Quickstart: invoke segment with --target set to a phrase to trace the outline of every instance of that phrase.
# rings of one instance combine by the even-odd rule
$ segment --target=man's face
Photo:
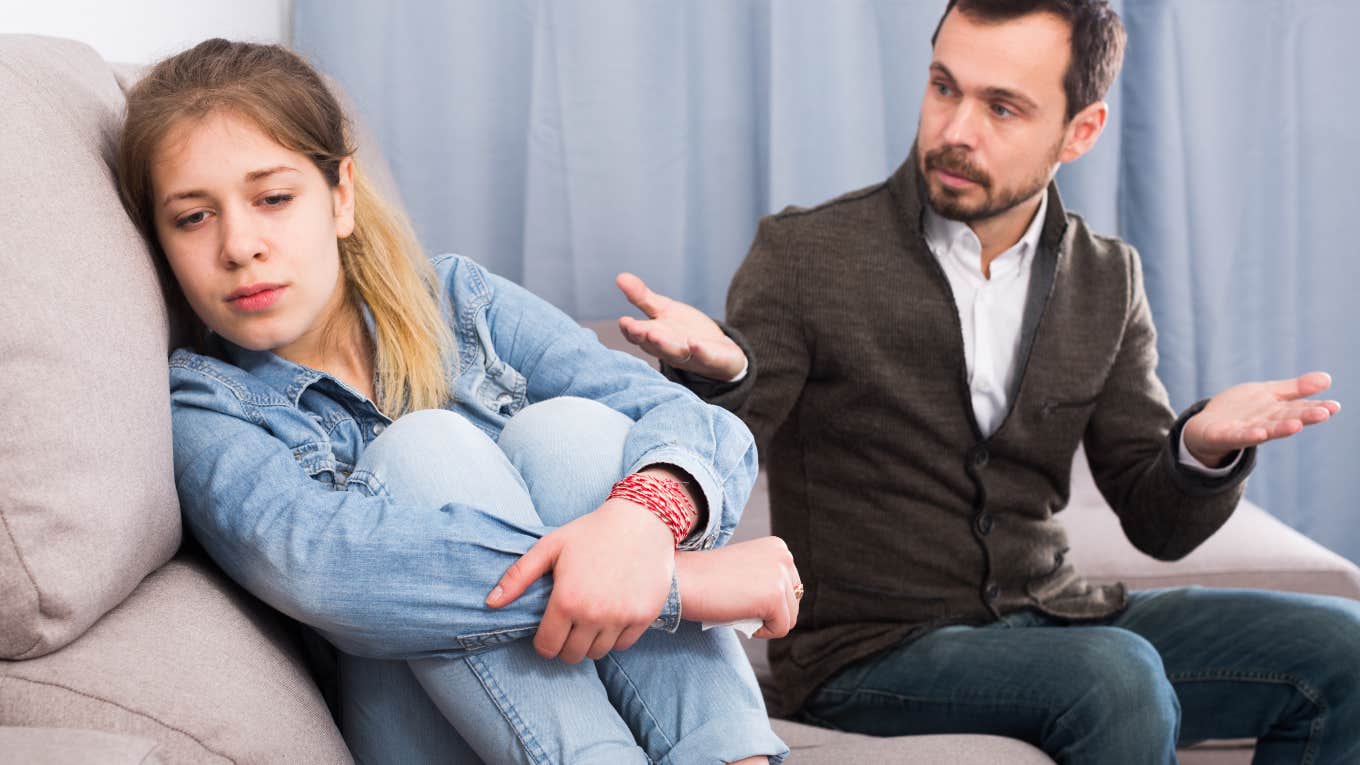
[[[953,9],[942,24],[934,47],[929,84],[923,101],[916,142],[921,172],[932,208],[943,217],[970,222],[996,217],[1037,196],[1052,178],[1067,138],[1066,99],[1062,81],[1070,58],[1070,28],[1064,20],[1048,13],[1037,13],[998,23],[977,21]]]

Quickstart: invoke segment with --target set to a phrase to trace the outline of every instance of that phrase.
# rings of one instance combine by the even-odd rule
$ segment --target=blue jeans
[[[1175,747],[1211,738],[1257,738],[1255,763],[1360,763],[1360,603],[1341,598],[1260,591],[1190,587],[1132,593],[1128,610],[1098,624],[1065,625],[1029,610],[981,627],[953,626],[940,629],[846,668],[824,684],[804,706],[803,718],[822,725],[878,735],[957,732],[997,734],[1029,741],[1060,763],[1175,763]]]
[[[461,658],[386,661],[339,655],[341,730],[359,763],[665,763],[720,763],[762,754],[780,762],[788,749],[771,731],[760,691],[737,636],[729,629],[700,630],[697,624],[683,621],[675,634],[650,629],[631,649],[574,665],[540,658],[528,639],[507,641],[503,646]],[[456,501],[491,509],[499,517],[523,526],[560,526],[598,507],[623,471],[623,446],[632,420],[596,402],[563,397],[525,407],[503,428],[498,445],[460,415],[434,410],[411,413],[391,425],[366,448],[356,469],[368,469],[399,501],[437,506]],[[425,586],[477,588],[483,595],[497,582],[507,563],[500,558],[448,572],[448,579]]]

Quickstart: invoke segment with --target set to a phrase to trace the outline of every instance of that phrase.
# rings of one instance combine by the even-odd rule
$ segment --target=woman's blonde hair
[[[349,123],[338,101],[315,70],[299,56],[283,47],[212,39],[157,63],[127,94],[127,116],[117,153],[117,172],[122,202],[150,243],[164,267],[168,265],[156,235],[150,166],[157,148],[176,123],[225,111],[249,120],[280,145],[308,157],[332,187],[338,185],[340,162],[354,154]],[[380,196],[355,162],[355,226],[352,235],[338,241],[347,308],[357,319],[360,301],[368,306],[376,323],[375,354],[377,406],[392,418],[413,410],[442,407],[450,397],[447,366],[455,347],[453,336],[440,311],[436,273],[422,252],[405,216]],[[202,351],[208,332],[175,285],[171,291],[172,306],[191,326],[195,341]]]

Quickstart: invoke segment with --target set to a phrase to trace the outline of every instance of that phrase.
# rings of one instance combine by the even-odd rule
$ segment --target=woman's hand
[[[674,560],[675,538],[664,523],[647,510],[625,499],[608,499],[600,508],[548,533],[506,571],[486,602],[490,607],[500,607],[518,598],[531,583],[552,571],[554,582],[546,610],[533,642],[540,655],[574,664],[586,657],[597,660],[612,650],[631,647],[659,615],[668,597]]]
[[[752,635],[757,638],[776,638],[785,636],[797,622],[801,582],[791,554],[781,538],[769,536],[712,550],[677,553],[675,562],[684,618],[692,621],[725,622],[754,618],[762,620],[762,627]]]

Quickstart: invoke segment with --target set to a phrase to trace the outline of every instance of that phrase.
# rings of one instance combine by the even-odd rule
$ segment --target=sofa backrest
[[[0,526],[0,659],[26,659],[46,654],[74,640],[176,551],[180,540],[179,511],[173,482],[166,360],[169,340],[166,309],[152,256],[119,203],[111,164],[124,106],[123,93],[109,65],[91,48],[73,41],[22,35],[0,35],[0,232]]]

